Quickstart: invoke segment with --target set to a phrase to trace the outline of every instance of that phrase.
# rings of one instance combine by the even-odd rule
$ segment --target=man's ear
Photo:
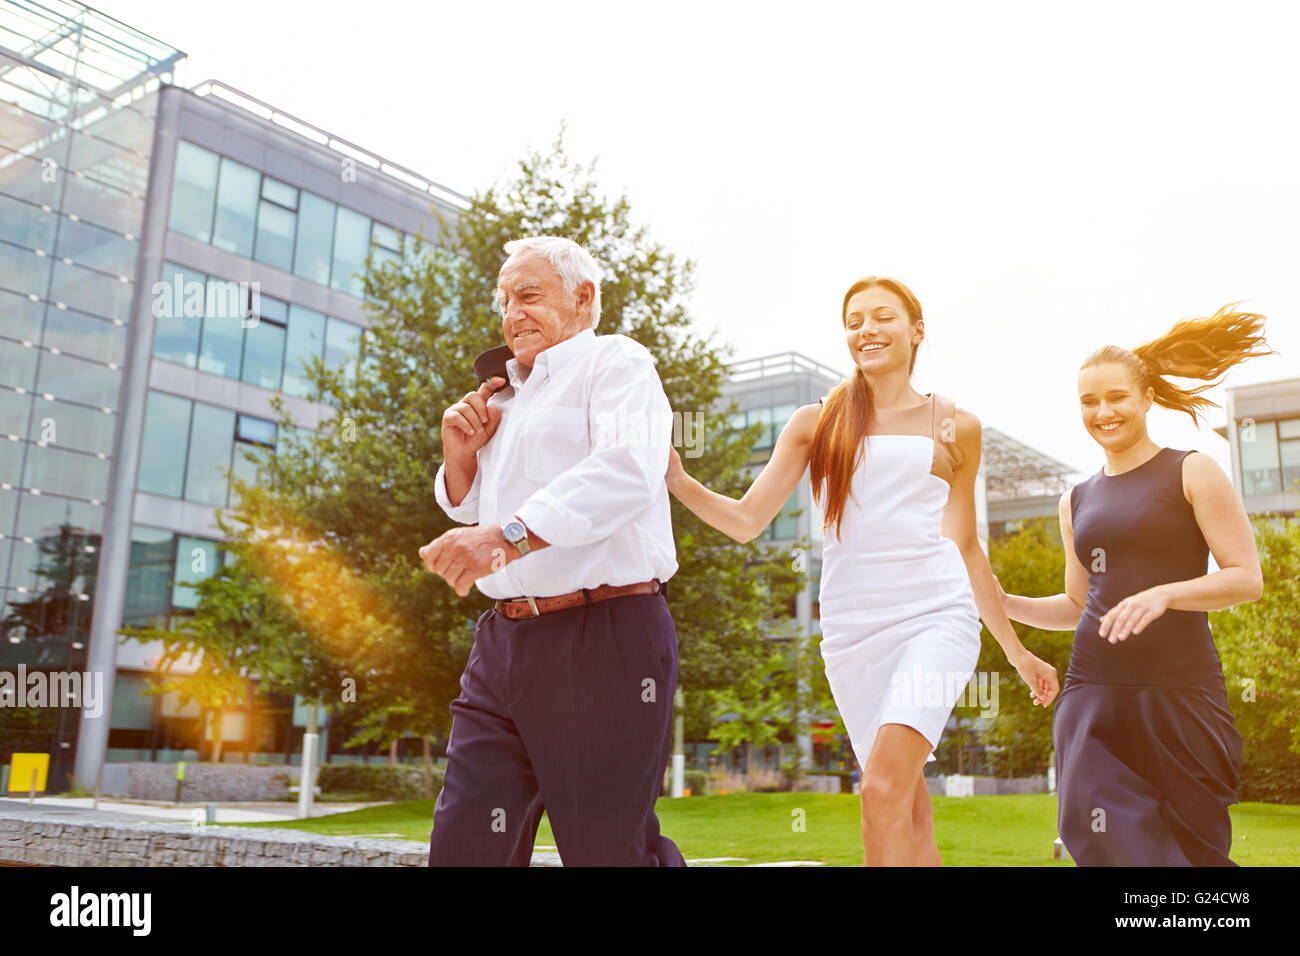
[[[584,315],[587,320],[588,325],[590,325],[592,305],[594,301],[595,289],[594,283],[589,280],[582,283],[576,291],[575,298],[579,314]]]

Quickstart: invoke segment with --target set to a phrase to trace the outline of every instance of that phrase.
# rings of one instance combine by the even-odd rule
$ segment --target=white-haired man
[[[435,478],[437,501],[453,520],[478,527],[453,529],[419,550],[423,561],[464,597],[474,585],[495,601],[476,624],[475,639],[452,710],[447,772],[435,809],[429,865],[528,865],[542,810],[548,815],[562,863],[572,865],[686,865],[675,843],[660,834],[654,808],[669,755],[677,664],[676,633],[662,586],[677,570],[665,476],[671,438],[671,411],[649,351],[626,336],[593,334],[600,313],[600,268],[588,252],[567,238],[537,237],[508,242],[496,292],[505,342],[515,356],[507,362],[509,385],[494,377],[444,412],[442,428],[445,461]]]

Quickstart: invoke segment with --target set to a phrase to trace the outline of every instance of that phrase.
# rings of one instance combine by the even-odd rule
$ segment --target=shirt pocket
[[[524,468],[527,478],[538,482],[547,483],[586,457],[591,451],[587,409],[582,407],[554,406],[540,409],[529,418],[524,443]]]

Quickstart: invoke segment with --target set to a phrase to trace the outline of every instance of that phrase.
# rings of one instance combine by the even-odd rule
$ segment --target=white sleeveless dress
[[[952,474],[962,459],[953,437],[954,407],[951,400],[931,394],[924,406],[880,416],[860,458],[844,508],[840,541],[833,525],[825,531],[820,591],[821,648],[829,684],[860,766],[865,768],[880,725],[900,723],[918,730],[932,746],[929,762],[956,701],[962,698],[979,656],[981,626],[965,564],[956,543],[940,534]]]

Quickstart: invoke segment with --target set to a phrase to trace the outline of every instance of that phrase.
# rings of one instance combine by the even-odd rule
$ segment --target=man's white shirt
[[[487,401],[501,410],[502,419],[492,438],[477,452],[477,471],[472,485],[461,504],[453,506],[447,493],[445,463],[435,477],[436,500],[451,519],[461,523],[495,527],[517,515],[527,528],[552,546],[532,552],[475,581],[480,591],[491,598],[545,597],[603,585],[622,585],[655,579],[666,582],[677,570],[666,479],[673,416],[649,350],[623,335],[597,335],[588,328],[539,353],[530,372],[512,358],[506,365],[512,392],[493,394]]]

